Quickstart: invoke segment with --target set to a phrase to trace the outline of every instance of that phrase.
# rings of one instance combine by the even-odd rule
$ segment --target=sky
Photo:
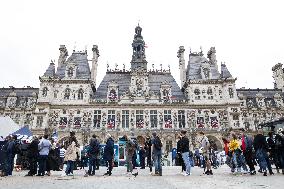
[[[219,70],[221,62],[225,62],[233,77],[237,78],[236,84],[238,88],[273,88],[272,67],[278,63],[284,62],[284,27],[283,23],[284,13],[283,8],[284,2],[273,0],[268,1],[258,0],[206,0],[176,0],[172,1],[162,0],[107,0],[99,1],[92,0],[68,1],[60,0],[11,0],[0,2],[0,87],[22,87],[26,86],[39,87],[39,76],[43,75],[51,60],[58,60],[59,52],[58,48],[62,44],[66,45],[70,55],[73,50],[79,51],[88,50],[88,59],[92,59],[92,45],[98,45],[100,53],[98,64],[97,87],[105,75],[107,64],[113,69],[117,63],[118,68],[122,68],[124,63],[129,69],[132,53],[131,45],[135,28],[139,22],[142,29],[142,34],[147,45],[146,58],[150,69],[154,63],[156,68],[160,68],[161,63],[165,69],[170,65],[172,74],[180,86],[177,52],[180,45],[185,47],[185,59],[187,64],[189,51],[199,51],[201,46],[205,55],[210,48],[215,46]]]

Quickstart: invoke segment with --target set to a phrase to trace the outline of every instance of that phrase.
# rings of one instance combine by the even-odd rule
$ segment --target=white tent
[[[10,134],[14,133],[15,132],[20,129],[20,126],[13,121],[10,117],[4,116],[6,117],[0,117],[0,136],[6,137],[7,136]]]

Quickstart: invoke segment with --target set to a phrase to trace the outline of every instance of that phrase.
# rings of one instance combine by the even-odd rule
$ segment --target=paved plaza
[[[106,171],[106,167],[102,167],[96,172],[96,176],[88,177],[83,177],[84,171],[80,170],[75,171],[75,177],[69,176],[62,177],[60,172],[52,172],[52,176],[38,177],[23,177],[28,171],[14,172],[14,176],[8,177],[0,178],[0,188],[5,189],[21,189],[25,188],[32,189],[39,189],[43,188],[50,189],[56,189],[60,188],[73,189],[85,188],[104,189],[108,188],[115,189],[128,189],[133,188],[146,189],[187,189],[191,188],[206,189],[214,189],[227,188],[234,189],[247,188],[251,189],[256,188],[283,188],[284,183],[283,174],[277,174],[265,177],[258,173],[256,176],[246,175],[232,175],[228,167],[224,165],[220,168],[214,171],[214,175],[210,176],[204,175],[202,173],[202,169],[195,167],[192,170],[192,175],[186,177],[180,174],[180,167],[163,167],[163,176],[151,176],[148,169],[142,170],[138,169],[139,175],[136,177],[125,174],[127,168],[123,167],[115,168],[111,177],[102,175]]]

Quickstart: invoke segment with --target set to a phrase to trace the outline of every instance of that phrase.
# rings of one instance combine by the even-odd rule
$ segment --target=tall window
[[[42,127],[43,121],[43,116],[37,116],[37,123],[36,127]]]
[[[74,72],[73,68],[69,67],[71,68],[69,68],[67,73],[68,77],[73,77],[73,72]]]
[[[46,87],[44,87],[42,91],[42,96],[44,97],[48,96],[47,95],[48,88]]]
[[[178,110],[178,120],[179,128],[185,128],[185,111],[183,110]]]
[[[74,127],[81,127],[81,117],[74,117]]]
[[[66,88],[65,91],[64,95],[64,99],[69,99],[70,97],[71,90],[68,88]]]
[[[158,121],[157,120],[157,110],[150,110],[150,124],[151,128],[157,128]]]
[[[81,100],[83,99],[83,94],[84,92],[82,88],[80,88],[78,92],[78,99]]]
[[[116,128],[115,127],[115,110],[108,110],[108,119],[107,128],[112,129]]]
[[[129,110],[122,110],[122,128],[129,128]]]
[[[54,93],[54,98],[57,98],[58,96],[58,90],[55,90]]]
[[[164,110],[164,114],[165,128],[172,128],[171,112],[171,110]]]
[[[165,153],[167,153],[171,152],[173,147],[172,141],[171,140],[167,140],[166,143],[166,148]],[[167,155],[169,154],[165,154]]]
[[[101,110],[94,110],[94,118],[93,123],[94,121],[94,127],[96,128],[100,128],[101,116]]]
[[[229,90],[229,94],[230,98],[233,98],[234,96],[233,89],[231,88],[227,89]]]
[[[143,110],[136,110],[136,127],[139,128],[143,128],[144,126],[144,114]]]

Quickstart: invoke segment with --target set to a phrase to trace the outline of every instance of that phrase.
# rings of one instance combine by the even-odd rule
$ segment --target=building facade
[[[208,137],[216,142],[218,147],[222,147],[221,137],[230,129],[244,128],[249,131],[254,131],[261,122],[279,118],[284,116],[283,100],[284,74],[280,63],[272,68],[275,84],[273,89],[237,89],[235,83],[236,79],[231,74],[225,64],[221,63],[219,70],[216,55],[215,47],[211,47],[206,55],[202,52],[190,52],[186,64],[183,46],[179,47],[177,54],[180,74],[181,89],[172,75],[170,69],[159,69],[149,68],[145,52],[145,44],[142,34],[142,28],[138,25],[135,29],[135,33],[132,45],[133,51],[130,70],[116,68],[112,69],[108,67],[105,75],[100,85],[96,86],[97,67],[99,62],[99,53],[98,46],[94,45],[92,49],[91,69],[87,57],[87,51],[74,52],[69,56],[66,46],[61,45],[59,49],[60,53],[57,65],[52,61],[44,73],[40,78],[40,88],[0,88],[0,116],[10,116],[13,120],[21,125],[29,125],[35,134],[41,134],[47,132],[51,133],[56,130],[62,140],[72,131],[77,132],[77,136],[82,143],[86,143],[91,134],[95,133],[104,142],[106,133],[110,133],[116,141],[125,134],[135,137],[142,143],[145,136],[155,131],[162,137],[165,150],[169,150],[176,144],[177,134],[182,129],[187,130],[192,143],[196,146],[196,133],[200,130],[206,131]]]

